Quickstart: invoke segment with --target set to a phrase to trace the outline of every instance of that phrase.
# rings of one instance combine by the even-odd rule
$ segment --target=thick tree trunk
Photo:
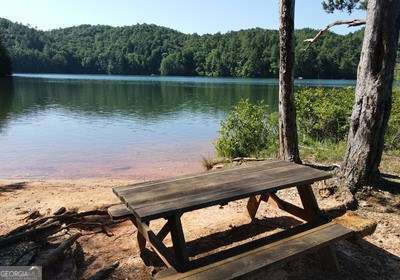
[[[391,109],[393,79],[400,25],[400,0],[369,0],[366,26],[360,61],[358,68],[355,102],[351,119],[351,125],[348,138],[347,151],[341,171],[344,179],[351,192],[356,192],[361,186],[374,184],[379,177],[379,170],[384,144],[384,137]]]
[[[294,84],[294,22],[295,0],[280,0],[280,28],[279,32],[280,46],[279,89],[279,129],[280,159],[289,160],[297,163],[301,163],[298,147],[298,140],[296,120],[296,114],[294,102],[294,91],[293,93]]]

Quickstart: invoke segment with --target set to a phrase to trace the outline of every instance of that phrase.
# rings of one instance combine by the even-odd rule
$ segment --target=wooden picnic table
[[[114,192],[129,209],[133,214],[131,220],[138,229],[138,241],[140,249],[144,250],[147,240],[168,267],[173,267],[178,271],[186,271],[194,268],[193,263],[190,259],[181,222],[181,216],[187,212],[215,205],[222,205],[240,199],[249,198],[247,206],[250,217],[254,218],[260,201],[274,200],[278,207],[314,225],[317,225],[327,221],[321,214],[311,187],[312,183],[332,177],[329,173],[306,166],[283,161],[272,161],[245,167],[240,167],[224,170],[214,171],[167,180],[140,183],[122,187],[113,188]],[[296,186],[304,208],[299,207],[283,200],[277,196],[276,191]],[[160,218],[166,219],[166,223],[158,233],[154,233],[149,226],[150,221]],[[163,241],[170,232],[173,246],[171,250],[164,245]]]

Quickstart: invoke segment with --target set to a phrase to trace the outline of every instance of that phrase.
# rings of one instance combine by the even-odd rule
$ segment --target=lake
[[[0,178],[54,178],[125,177],[143,179],[168,176],[201,170],[200,163],[202,156],[209,157],[214,156],[213,143],[217,135],[220,122],[231,108],[244,97],[254,102],[262,100],[276,111],[278,102],[278,88],[276,79],[242,79],[220,78],[120,76],[92,75],[51,75],[19,74],[10,79],[0,79],[0,160],[2,164],[0,171]],[[338,87],[354,85],[354,81],[338,80],[298,80],[295,84],[299,87],[311,86]]]

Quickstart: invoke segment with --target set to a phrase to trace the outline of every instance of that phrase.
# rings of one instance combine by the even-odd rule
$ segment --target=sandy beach
[[[58,179],[38,180],[26,179],[0,180],[0,213],[2,220],[0,227],[1,235],[24,223],[23,218],[34,209],[45,215],[50,214],[61,206],[82,211],[120,202],[112,192],[111,187],[131,184],[140,181],[132,179],[91,178],[87,179],[62,180]],[[378,225],[376,232],[361,242],[355,244],[345,241],[340,242],[336,245],[339,262],[342,268],[340,279],[398,279],[400,272],[400,213],[399,209],[400,199],[381,192],[378,196],[372,196],[365,200],[361,200],[358,214],[376,221]],[[257,233],[256,237],[270,234],[300,223],[295,217],[264,203],[257,214],[257,222],[251,223],[246,211],[246,200],[239,200],[222,207],[216,206],[188,213],[183,216],[183,225],[187,241],[195,248],[202,248],[213,242],[218,242],[225,247],[249,240],[250,232]],[[78,240],[85,253],[84,269],[82,277],[84,278],[100,268],[115,261],[120,261],[120,266],[113,275],[113,279],[150,279],[150,276],[161,269],[157,264],[145,265],[140,257],[135,238],[136,230],[129,221],[107,229],[112,233],[111,237],[101,233],[82,237]],[[280,269],[263,273],[250,277],[256,279],[265,279],[269,277],[276,279],[326,279],[334,276],[324,275],[319,267],[317,258],[311,255],[300,260],[290,262]],[[336,203],[334,199],[321,197],[318,190],[320,186],[316,185],[314,191],[322,208],[331,206]],[[287,200],[297,204],[301,203],[294,189],[287,189],[280,194]],[[164,222],[159,220],[151,223],[151,227],[160,228]],[[152,179],[165,177],[165,173],[160,173]],[[382,203],[385,194],[388,200]],[[169,172],[171,176],[180,174]],[[171,241],[167,239],[167,244]]]

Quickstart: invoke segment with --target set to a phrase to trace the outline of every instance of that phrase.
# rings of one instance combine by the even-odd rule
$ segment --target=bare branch
[[[318,32],[314,38],[312,38],[304,40],[304,42],[309,42],[309,45],[303,50],[305,51],[326,32],[331,28],[338,25],[348,25],[346,26],[351,27],[360,26],[366,24],[366,20],[362,19],[354,19],[352,20],[339,20],[332,23],[328,25],[323,29],[322,29]]]

